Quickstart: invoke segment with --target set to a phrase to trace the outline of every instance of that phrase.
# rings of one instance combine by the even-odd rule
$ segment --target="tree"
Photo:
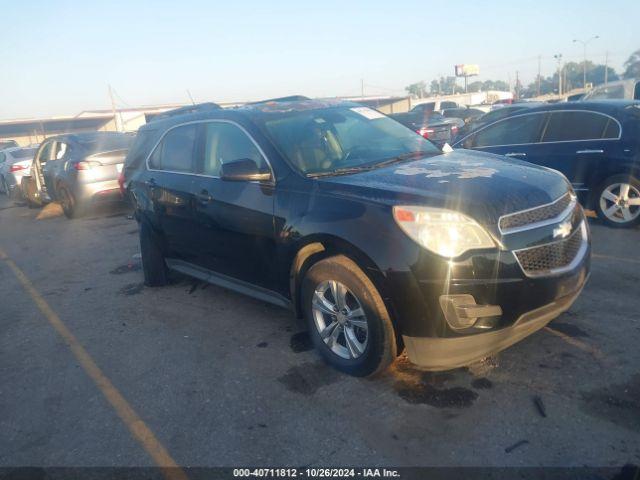
[[[625,69],[624,76],[626,78],[640,78],[640,49],[632,53],[624,64]]]
[[[426,84],[423,80],[419,82],[415,83],[405,87],[405,90],[411,95],[418,98],[423,98],[427,96]]]

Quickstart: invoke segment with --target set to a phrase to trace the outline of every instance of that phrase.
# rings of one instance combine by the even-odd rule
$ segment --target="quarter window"
[[[505,119],[480,131],[474,136],[470,137],[469,140],[464,142],[464,148],[479,147],[485,147],[497,145],[509,145],[535,143],[539,140],[540,132],[545,115],[543,114],[528,114]]]
[[[619,134],[619,126],[613,119],[607,116],[591,112],[566,111],[566,112],[552,112],[543,137],[543,142],[571,141],[576,141],[609,138],[618,138]]]
[[[155,149],[149,161],[149,166],[154,169],[188,173],[193,171],[193,164],[195,143],[197,129],[197,125],[193,124],[174,128],[167,132],[162,141]]]
[[[53,142],[47,142],[42,148],[38,156],[38,162],[42,165],[44,165],[51,157],[51,153]]]
[[[254,161],[261,170],[268,170],[268,165],[258,149],[248,136],[238,126],[224,122],[211,122],[206,124],[205,129],[205,138],[204,161],[202,173],[213,176],[220,176],[220,171],[223,164],[242,159],[249,159]]]

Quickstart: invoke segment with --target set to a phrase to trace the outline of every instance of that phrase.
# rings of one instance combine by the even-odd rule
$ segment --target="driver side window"
[[[260,171],[268,171],[269,168],[267,163],[256,146],[243,130],[233,124],[224,122],[210,122],[205,125],[205,136],[204,161],[202,169],[202,174],[218,177],[220,176],[221,168],[223,164],[243,159],[248,159],[252,160],[257,164]]]

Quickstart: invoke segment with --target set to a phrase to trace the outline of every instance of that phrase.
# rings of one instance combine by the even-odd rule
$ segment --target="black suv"
[[[233,109],[215,109],[164,118],[142,126],[125,162],[125,186],[132,198],[140,228],[142,261],[146,285],[164,285],[170,269],[292,309],[300,317],[305,317],[315,345],[325,359],[338,368],[353,375],[367,375],[383,370],[404,347],[411,361],[434,371],[461,366],[500,350],[539,329],[571,306],[585,283],[589,270],[590,246],[588,226],[570,185],[559,173],[489,154],[466,151],[443,153],[424,138],[381,113],[357,104],[332,101],[297,100],[264,102]]]

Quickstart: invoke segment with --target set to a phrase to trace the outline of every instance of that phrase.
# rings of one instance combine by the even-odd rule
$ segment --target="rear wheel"
[[[146,222],[142,221],[140,224],[140,243],[144,281],[145,285],[152,287],[163,286],[168,283],[168,271],[158,236]]]
[[[2,189],[2,193],[6,195],[9,195],[9,188],[4,177],[0,177],[0,188]]]
[[[340,255],[322,260],[311,267],[304,278],[302,286],[302,299],[304,311],[311,337],[316,348],[325,360],[340,371],[356,376],[368,376],[384,371],[397,356],[396,337],[389,315],[380,295],[371,281],[352,260]]]
[[[629,227],[637,224],[640,220],[640,181],[633,177],[625,175],[617,175],[609,178],[604,182],[599,192],[596,206],[599,218],[608,225],[612,227],[621,228]]]
[[[81,210],[76,199],[67,186],[62,185],[57,188],[57,195],[65,216],[70,219],[78,217],[81,215]]]

